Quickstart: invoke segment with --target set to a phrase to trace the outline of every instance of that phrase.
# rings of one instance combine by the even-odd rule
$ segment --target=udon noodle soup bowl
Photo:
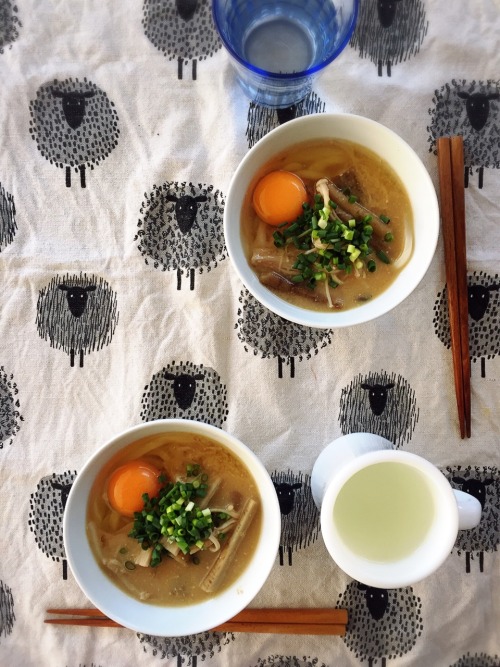
[[[135,631],[154,636],[184,636],[207,631],[227,621],[248,605],[263,586],[275,561],[280,539],[280,511],[277,496],[271,479],[262,463],[248,447],[227,433],[208,424],[183,419],[167,419],[145,423],[129,429],[106,443],[91,457],[78,474],[68,496],[63,523],[64,542],[67,560],[76,581],[91,603],[116,622]],[[197,438],[207,438],[227,448],[244,464],[254,481],[260,496],[260,530],[251,559],[235,581],[204,601],[180,606],[161,605],[139,600],[125,592],[101,569],[92,550],[87,534],[89,499],[92,487],[100,472],[128,446],[144,438],[180,433]]]
[[[340,328],[368,322],[390,311],[410,295],[424,277],[435,253],[439,232],[439,212],[436,192],[429,174],[418,155],[400,136],[380,123],[364,117],[348,114],[314,114],[291,120],[271,131],[257,142],[247,153],[235,171],[229,185],[224,214],[224,234],[230,260],[240,279],[248,290],[262,305],[287,320],[306,326],[320,328]],[[361,301],[353,307],[318,310],[304,306],[304,300],[298,305],[289,297],[264,285],[251,264],[248,237],[248,211],[255,186],[266,172],[282,169],[293,172],[294,155],[290,149],[304,142],[327,142],[331,140],[344,140],[368,150],[374,159],[386,164],[406,193],[406,200],[412,221],[404,230],[409,236],[399,261],[402,266],[393,281],[381,292]],[[285,152],[289,153],[290,168],[285,158],[281,166],[274,166],[272,161]],[[331,174],[318,172],[313,179],[324,177],[334,180]],[[340,290],[331,289],[333,302]],[[391,202],[388,196],[387,207],[391,213]],[[387,231],[392,231],[389,223]]]

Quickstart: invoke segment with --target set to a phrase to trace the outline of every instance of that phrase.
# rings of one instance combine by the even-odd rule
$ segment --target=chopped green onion
[[[189,464],[186,466],[187,476],[198,476],[202,467],[198,464]]]
[[[390,264],[390,260],[388,256],[382,251],[381,250],[377,250],[376,254],[379,259],[386,264]]]
[[[200,509],[196,503],[196,498],[206,495],[208,487],[208,476],[202,472],[199,464],[192,464],[186,468],[188,482],[179,481],[175,483],[164,483],[157,497],[151,498],[145,494],[143,511],[134,513],[133,528],[128,536],[138,540],[144,550],[152,548],[152,553],[150,565],[155,568],[161,561],[166,549],[160,540],[166,540],[177,545],[183,554],[188,554],[194,544],[200,549],[205,548],[205,541],[214,529],[210,508]],[[135,563],[127,561],[126,566],[130,569],[135,568]]]
[[[274,245],[279,248],[284,247],[286,243],[282,233],[278,231],[273,232]]]
[[[365,268],[370,273],[376,270],[375,255],[381,262],[390,263],[389,255],[381,251],[376,252],[371,242],[374,236],[373,221],[374,215],[365,210],[359,217],[351,217],[345,222],[332,213],[339,207],[332,201],[326,202],[320,194],[316,192],[311,203],[303,203],[301,214],[294,220],[275,229],[272,236],[276,247],[286,250],[288,246],[297,249],[298,253],[293,264],[293,273],[290,277],[291,283],[303,285],[312,290],[321,282],[326,281],[329,286],[336,287],[343,282],[344,275],[356,272]],[[207,493],[197,476],[194,483],[193,502]],[[348,189],[343,190],[351,203],[358,202],[358,197]],[[387,243],[394,239],[394,234],[381,235]],[[387,224],[390,220],[387,216],[381,215],[380,220]]]

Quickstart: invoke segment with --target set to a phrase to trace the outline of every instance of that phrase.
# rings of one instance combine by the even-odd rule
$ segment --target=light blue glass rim
[[[226,49],[235,60],[248,70],[258,75],[269,79],[288,80],[293,80],[311,76],[322,70],[337,58],[347,45],[354,31],[356,25],[359,7],[359,0],[353,0],[354,10],[351,18],[351,22],[345,34],[344,38],[330,57],[314,66],[300,72],[286,73],[276,73],[256,67],[239,56],[225,39],[219,27],[219,23],[217,15],[216,2],[212,2],[212,15],[214,24],[218,34]]]

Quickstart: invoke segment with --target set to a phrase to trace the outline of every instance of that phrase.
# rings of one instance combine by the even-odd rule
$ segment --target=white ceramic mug
[[[366,585],[386,589],[408,586],[427,577],[439,567],[451,552],[459,529],[469,529],[475,527],[481,519],[481,503],[471,495],[452,488],[444,475],[431,463],[418,455],[398,450],[385,438],[370,433],[355,433],[343,436],[329,444],[320,454],[314,465],[311,477],[311,487],[314,500],[321,512],[321,530],[326,547],[336,564],[351,577]]]

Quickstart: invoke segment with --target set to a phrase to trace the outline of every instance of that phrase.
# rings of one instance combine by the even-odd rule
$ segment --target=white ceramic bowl
[[[145,423],[129,429],[108,442],[93,455],[77,476],[68,497],[63,522],[64,542],[67,560],[74,577],[84,593],[93,604],[113,620],[135,631],[157,636],[184,636],[206,631],[228,620],[248,605],[264,584],[274,563],[279,545],[281,524],[279,504],[273,483],[263,464],[249,448],[226,432],[207,424],[181,419],[168,419]],[[132,442],[146,436],[167,432],[185,432],[202,435],[225,445],[241,459],[253,475],[261,495],[262,503],[262,526],[258,544],[251,562],[238,579],[228,588],[208,601],[194,605],[170,607],[150,604],[136,600],[122,591],[101,570],[92,552],[86,536],[86,520],[88,496],[96,475],[109,459]]]
[[[434,256],[439,233],[439,211],[436,193],[431,179],[421,160],[409,145],[393,131],[371,119],[351,114],[313,114],[289,121],[268,133],[251,148],[237,168],[230,182],[224,213],[224,235],[230,259],[240,278],[251,294],[261,303],[275,313],[288,320],[307,326],[319,328],[340,328],[370,321],[388,312],[410,295],[424,276]],[[414,228],[414,249],[410,259],[391,285],[381,294],[372,300],[354,308],[343,311],[319,312],[292,305],[262,285],[247,261],[242,241],[240,218],[245,195],[256,173],[276,154],[294,144],[308,140],[333,138],[344,139],[364,146],[382,157],[398,175],[407,190],[412,208]]]

